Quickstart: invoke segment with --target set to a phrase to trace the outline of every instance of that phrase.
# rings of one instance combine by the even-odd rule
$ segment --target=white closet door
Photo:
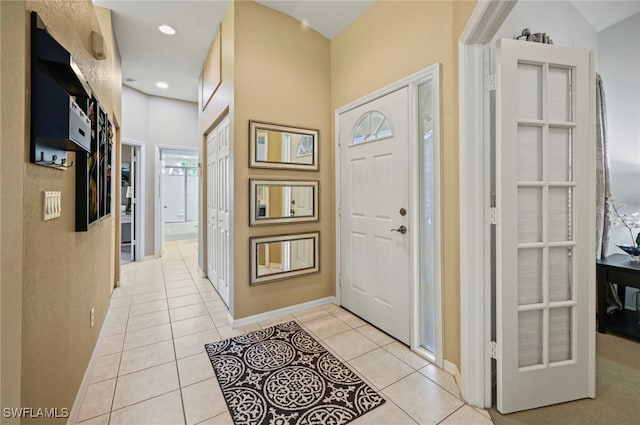
[[[498,222],[497,229],[497,349],[498,411],[506,413],[595,396],[595,281],[594,240],[595,170],[594,113],[595,79],[589,51],[511,40],[499,40],[497,48],[497,141],[496,145]]]
[[[207,274],[208,278],[214,287],[217,287],[218,278],[217,273],[218,268],[217,259],[217,231],[218,227],[217,208],[217,188],[216,184],[217,180],[216,176],[217,172],[217,141],[218,133],[215,129],[207,135],[207,231]]]
[[[217,182],[215,182],[217,195],[217,220],[218,218],[217,240],[218,281],[216,287],[225,304],[229,305],[229,300],[230,250],[230,223],[229,219],[230,203],[230,163],[229,159],[230,149],[229,117],[226,117],[218,126],[214,131],[218,132],[217,141]]]

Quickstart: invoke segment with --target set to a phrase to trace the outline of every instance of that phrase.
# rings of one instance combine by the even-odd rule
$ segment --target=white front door
[[[410,343],[410,234],[414,229],[409,228],[410,213],[403,215],[400,211],[409,207],[409,185],[408,130],[409,103],[408,88],[404,87],[360,106],[342,113],[339,118],[340,146],[340,212],[341,302],[343,306],[406,344]]]
[[[207,220],[207,239],[208,259],[207,263],[208,277],[225,303],[229,306],[230,241],[230,222],[229,218],[230,200],[230,181],[229,154],[230,150],[229,129],[229,119],[227,116],[216,128],[211,131],[207,137]]]
[[[292,216],[300,216],[304,217],[313,216],[313,206],[314,201],[313,192],[307,187],[299,187],[295,186],[290,189],[292,194],[290,204],[290,211]]]
[[[589,51],[506,39],[498,41],[497,52],[496,198],[498,207],[496,234],[497,404],[499,412],[506,413],[595,396],[595,163],[594,114],[595,79]]]

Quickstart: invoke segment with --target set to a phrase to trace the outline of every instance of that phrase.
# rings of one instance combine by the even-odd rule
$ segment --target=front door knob
[[[397,229],[391,229],[392,233],[393,231],[398,232],[402,234],[406,234],[407,233],[407,229],[406,226],[402,225]]]

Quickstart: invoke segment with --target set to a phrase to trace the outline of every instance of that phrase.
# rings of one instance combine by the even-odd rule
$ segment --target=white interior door
[[[217,169],[217,139],[218,133],[215,129],[207,135],[207,193],[207,277],[214,287],[217,287],[218,278],[217,273],[217,227],[218,229],[217,208],[216,177]]]
[[[227,117],[213,130],[218,133],[217,138],[217,168],[216,172],[217,180],[212,183],[216,186],[215,190],[217,197],[217,236],[216,240],[217,246],[217,259],[218,263],[216,288],[224,302],[228,305],[229,301],[230,242],[229,214],[230,206],[230,172],[229,155],[230,151],[229,142],[229,118]]]
[[[498,212],[496,265],[497,277],[496,321],[497,341],[497,404],[499,412],[506,413],[588,397],[595,397],[595,286],[594,237],[595,173],[594,110],[595,80],[589,51],[513,40],[499,40],[497,47],[496,161],[497,167],[496,191]]]
[[[400,214],[401,208],[408,209],[409,196],[408,119],[409,107],[408,88],[405,87],[363,105],[340,114],[340,211],[341,302],[345,307],[406,344],[410,343],[410,233],[413,229],[409,228],[410,214]]]

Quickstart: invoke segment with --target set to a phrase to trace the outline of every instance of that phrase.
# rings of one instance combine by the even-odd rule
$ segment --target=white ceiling
[[[229,0],[93,0],[94,4],[112,10],[112,22],[122,61],[123,84],[148,94],[196,102],[198,78],[210,45],[229,4]],[[304,22],[330,40],[373,4],[376,0],[282,0],[276,1],[264,0],[259,2]],[[163,24],[171,25],[178,32],[170,37],[158,31],[157,27]],[[163,81],[169,84],[169,89],[156,88],[156,81]],[[127,82],[126,79],[135,79],[136,83]]]
[[[214,36],[229,4],[228,0],[92,0],[96,5],[113,10],[113,25],[122,60],[123,83],[147,94],[197,102],[197,85],[200,71]],[[257,0],[262,4],[292,16],[330,39],[334,37],[372,5],[376,0]],[[601,30],[640,11],[640,0],[609,1],[573,0],[572,3],[597,31]],[[156,27],[164,23],[176,28],[177,34],[170,36],[160,33]],[[166,81],[169,85],[169,89],[160,89],[154,84],[158,81]],[[134,79],[137,83],[129,83],[126,79]]]

